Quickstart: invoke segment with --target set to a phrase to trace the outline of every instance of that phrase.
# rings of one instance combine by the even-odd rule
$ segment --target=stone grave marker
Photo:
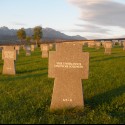
[[[125,52],[125,41],[123,41],[123,49]]]
[[[118,40],[112,40],[113,44],[114,47],[117,43],[118,45]]]
[[[15,75],[16,74],[15,67],[16,53],[16,51],[14,46],[4,46],[2,52],[2,58],[4,61],[3,70],[3,74],[10,75]]]
[[[35,49],[35,45],[31,45],[31,50],[33,53]]]
[[[95,48],[95,41],[92,41],[88,42],[88,47],[91,48]]]
[[[83,92],[82,85],[82,79],[88,79],[89,67],[89,53],[87,52],[82,52],[82,49],[83,45],[76,42],[70,42],[68,43],[57,43],[56,46],[56,51],[50,51],[49,54],[49,72],[48,76],[51,78],[55,78],[51,104],[51,110],[63,109],[70,108],[76,108],[74,107],[83,108],[84,106]]]
[[[101,45],[101,42],[97,41],[96,43],[95,41],[96,49],[100,49]]]
[[[18,45],[16,45],[15,48],[16,51],[19,56],[20,50],[20,46]]]
[[[48,58],[49,56],[49,45],[47,44],[41,44],[40,48],[41,47],[42,54],[42,58]]]
[[[26,56],[30,56],[31,54],[31,47],[28,45],[26,45],[25,48],[26,52]]]
[[[122,40],[119,40],[118,44],[120,45],[118,46],[122,46]]]
[[[106,42],[105,42],[104,46],[105,50],[105,54],[111,54],[112,46],[112,42],[108,41]]]
[[[49,48],[50,50],[53,49],[53,44],[49,44]]]
[[[102,47],[104,47],[105,41],[103,40],[101,40]]]

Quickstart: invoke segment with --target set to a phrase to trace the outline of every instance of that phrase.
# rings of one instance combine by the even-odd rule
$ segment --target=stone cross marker
[[[125,41],[123,41],[123,49],[125,52]]]
[[[112,42],[108,41],[110,42],[105,42],[104,46],[105,50],[105,54],[111,54],[112,44]]]
[[[42,58],[48,58],[49,56],[49,45],[47,44],[41,44],[40,48],[41,47],[42,54]]]
[[[15,49],[18,55],[19,55],[20,51],[20,46],[16,45],[18,46],[15,46]]]
[[[16,53],[16,51],[14,46],[4,46],[2,52],[2,58],[4,61],[3,70],[3,74],[10,75],[15,75],[16,74],[15,67]]]
[[[56,51],[53,51],[49,52],[49,77],[51,78],[55,78],[54,82],[54,86],[52,98],[51,107],[50,109],[53,110],[78,107],[81,108],[85,107],[84,106],[83,94],[82,85],[82,79],[88,79],[89,65],[89,53],[85,52],[82,52],[82,44],[71,42],[73,43],[68,42],[70,43],[57,43],[56,46]]]

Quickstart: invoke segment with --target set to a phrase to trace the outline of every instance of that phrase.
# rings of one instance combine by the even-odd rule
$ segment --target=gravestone
[[[125,52],[125,41],[123,41],[123,49]]]
[[[18,45],[16,46],[15,47],[16,52],[19,56],[20,50],[20,46]]]
[[[112,40],[113,44],[113,46],[117,45],[119,41],[117,40]]]
[[[95,46],[95,41],[91,41],[89,42],[88,43],[88,47],[90,48],[94,48]]]
[[[96,49],[100,49],[101,45],[101,42],[97,41],[96,43],[95,41]]]
[[[122,46],[122,40],[119,40],[118,44],[120,45],[118,46]]]
[[[105,41],[103,40],[101,40],[102,47],[104,47]]]
[[[83,94],[82,85],[82,79],[88,79],[89,65],[89,53],[85,52],[82,52],[82,47],[83,45],[76,42],[71,42],[67,43],[57,43],[56,46],[56,51],[50,51],[49,54],[49,72],[48,76],[51,78],[55,78],[54,82],[53,95],[52,94],[51,108],[49,109],[53,110],[71,108],[76,108],[74,107],[83,108],[84,106]]]
[[[33,53],[35,49],[35,45],[31,45],[31,50]]]
[[[53,49],[53,44],[49,44],[49,48],[50,50]]]
[[[26,45],[25,48],[26,52],[26,56],[30,56],[31,54],[31,47],[28,45]]]
[[[14,46],[4,46],[2,52],[2,58],[4,61],[3,70],[3,74],[10,75],[15,75],[16,74],[15,67],[16,53],[16,51]]]
[[[112,44],[112,42],[108,41],[106,42],[105,42],[104,46],[105,50],[105,54],[111,54]]]
[[[40,48],[41,47],[42,54],[42,58],[48,58],[49,56],[49,45],[47,44],[41,44]]]

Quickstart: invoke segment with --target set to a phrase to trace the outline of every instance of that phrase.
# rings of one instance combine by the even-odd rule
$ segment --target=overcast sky
[[[10,28],[18,29],[23,27],[25,28],[34,27],[38,25],[40,25],[44,28],[48,27],[51,28],[55,29],[64,33],[68,35],[80,35],[89,39],[94,38],[110,38],[121,37],[125,37],[125,0],[0,0],[0,27],[5,26],[9,27]]]

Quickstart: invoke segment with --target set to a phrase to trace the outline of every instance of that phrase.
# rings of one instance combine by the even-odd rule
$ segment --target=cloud
[[[103,28],[99,26],[87,24],[86,25],[84,24],[76,24],[76,26],[78,26],[82,28],[82,31],[86,32],[97,33],[107,33],[111,30],[104,28]]]
[[[116,2],[117,1],[111,0],[68,0],[68,1],[76,6],[80,9],[80,17],[78,17],[82,20],[92,24],[105,26],[118,26],[123,28],[124,27],[125,29],[125,4]]]
[[[13,25],[20,26],[26,26],[28,24],[17,22],[12,22]]]

